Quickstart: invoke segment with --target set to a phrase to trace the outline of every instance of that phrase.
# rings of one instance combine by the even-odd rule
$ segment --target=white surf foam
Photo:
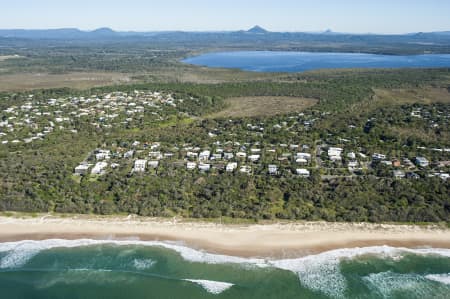
[[[450,273],[446,274],[434,274],[426,275],[425,278],[448,285],[450,285]]]
[[[183,280],[188,281],[199,285],[203,288],[208,292],[216,295],[221,293],[232,287],[235,284],[224,282],[213,281],[207,280],[199,280],[189,279],[185,279]]]
[[[446,249],[434,249],[430,248],[422,249],[397,248],[388,246],[377,246],[371,247],[344,249],[339,249],[300,258],[274,261],[268,262],[275,267],[291,271],[297,274],[301,283],[308,288],[317,291],[321,292],[333,298],[341,298],[345,297],[345,290],[347,286],[346,280],[340,270],[340,261],[348,259],[350,260],[355,258],[367,255],[374,255],[383,258],[390,258],[394,260],[398,260],[402,258],[404,254],[433,255],[450,256],[450,250]]]
[[[347,286],[346,281],[340,270],[340,261],[347,259],[351,259],[367,255],[374,255],[395,260],[402,258],[405,254],[428,255],[434,255],[450,257],[450,250],[430,248],[418,249],[399,248],[384,246],[331,250],[323,253],[294,259],[274,260],[267,260],[259,258],[246,258],[215,254],[187,247],[181,243],[152,241],[126,240],[92,240],[88,239],[70,240],[52,239],[53,240],[9,242],[0,244],[0,253],[8,252],[0,261],[0,268],[12,268],[24,266],[30,259],[41,251],[54,248],[69,248],[93,245],[112,244],[121,246],[134,245],[160,247],[178,252],[185,261],[213,264],[225,264],[229,263],[260,267],[273,267],[294,272],[298,275],[300,283],[313,290],[324,293],[330,297],[339,298],[344,297],[344,292]]]
[[[155,265],[156,261],[155,261],[151,259],[134,259],[133,262],[133,266],[138,270],[145,270],[150,268]]]
[[[388,271],[389,272],[374,273],[362,278],[369,288],[383,298],[390,298],[402,296],[402,297],[414,299],[415,298],[419,299],[426,298],[447,298],[446,294],[448,294],[448,289],[444,288],[438,288],[428,283],[426,278],[417,274],[401,274]]]

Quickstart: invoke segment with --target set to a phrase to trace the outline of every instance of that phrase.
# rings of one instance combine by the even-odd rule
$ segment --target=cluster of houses
[[[55,130],[68,130],[77,133],[74,120],[81,120],[97,128],[109,128],[122,125],[131,125],[146,114],[156,121],[163,121],[167,117],[166,108],[175,107],[184,101],[183,99],[175,99],[171,94],[149,91],[136,91],[132,93],[117,92],[94,95],[87,97],[71,97],[54,99],[36,100],[33,94],[29,95],[27,101],[20,105],[13,105],[0,112],[0,144],[7,145],[7,144],[28,143],[42,139]]]
[[[409,116],[422,120],[426,122],[429,128],[435,129],[441,127],[448,127],[450,122],[450,115],[449,106],[434,107],[436,106],[420,106],[418,107],[413,107],[410,111]]]
[[[121,148],[114,151],[103,149],[97,149],[90,154],[88,159],[75,168],[74,173],[78,175],[104,175],[108,166],[114,169],[122,165],[131,165],[130,174],[143,173],[152,169],[158,169],[163,161],[184,168],[188,171],[198,171],[206,173],[214,170],[223,173],[232,173],[237,172],[250,175],[256,173],[276,176],[280,174],[280,166],[291,168],[294,174],[303,177],[309,177],[312,157],[311,153],[298,151],[302,149],[309,149],[309,146],[289,145],[282,145],[282,147],[272,147],[264,149],[255,144],[242,144],[238,142],[230,142],[221,147],[217,143],[206,149],[186,144],[182,147],[172,147],[170,151],[161,150],[161,144],[157,142],[142,144],[136,140],[129,148]]]
[[[151,170],[157,170],[161,165],[169,163],[179,168],[184,168],[188,171],[197,171],[205,173],[212,171],[222,173],[235,173],[277,176],[284,174],[286,170],[300,177],[310,177],[312,168],[322,168],[326,166],[319,165],[319,153],[317,159],[312,153],[309,145],[285,144],[266,146],[262,146],[258,143],[250,144],[235,142],[221,143],[214,143],[207,149],[186,144],[181,147],[173,146],[167,151],[168,146],[161,146],[160,142],[146,143],[135,141],[127,148],[117,148],[113,151],[108,149],[97,149],[90,154],[88,159],[76,167],[74,173],[78,175],[104,175],[108,169],[115,169],[121,166],[128,167],[130,174],[146,173]],[[447,181],[449,174],[444,171],[436,171],[436,169],[449,169],[450,161],[442,161],[437,164],[430,162],[427,158],[419,156],[412,160],[405,158],[401,160],[394,158],[390,159],[385,154],[375,153],[370,155],[359,152],[346,151],[339,147],[326,146],[326,154],[329,161],[334,164],[338,163],[347,167],[350,173],[357,175],[365,168],[375,167],[379,164],[391,167],[393,176],[397,178],[421,178],[415,171],[420,170],[426,170],[429,176],[437,176]]]

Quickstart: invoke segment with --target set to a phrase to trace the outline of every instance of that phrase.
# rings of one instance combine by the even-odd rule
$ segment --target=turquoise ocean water
[[[192,249],[177,243],[131,241],[52,240],[0,243],[0,298],[46,298],[111,298],[197,298],[398,298],[450,298],[450,250],[430,248],[414,249],[395,248],[386,246],[335,250],[294,259],[279,260],[256,258],[250,259],[220,255]]]

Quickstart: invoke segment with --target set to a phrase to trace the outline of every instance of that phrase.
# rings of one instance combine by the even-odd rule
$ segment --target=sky
[[[173,30],[196,31],[215,31],[248,29],[255,25],[259,25],[271,31],[321,31],[329,29],[338,32],[365,33],[399,33],[441,31],[450,31],[450,0],[219,0],[106,0],[0,0],[0,28],[9,29],[78,28],[84,30],[91,30],[102,27],[107,27],[120,31],[158,31]]]

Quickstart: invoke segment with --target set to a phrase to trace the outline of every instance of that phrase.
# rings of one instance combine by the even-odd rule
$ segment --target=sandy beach
[[[78,239],[82,238],[99,239],[111,239],[116,240],[129,239],[169,241],[179,241],[190,247],[205,250],[209,252],[246,257],[297,257],[339,248],[347,248],[386,245],[411,248],[424,247],[450,248],[450,229],[437,225],[422,226],[383,224],[307,222],[285,222],[265,224],[249,224],[229,225],[206,222],[194,222],[189,220],[145,218],[130,216],[126,217],[114,216],[109,217],[78,215],[65,217],[50,215],[40,215],[36,217],[0,217],[0,242],[24,240],[61,239]]]

